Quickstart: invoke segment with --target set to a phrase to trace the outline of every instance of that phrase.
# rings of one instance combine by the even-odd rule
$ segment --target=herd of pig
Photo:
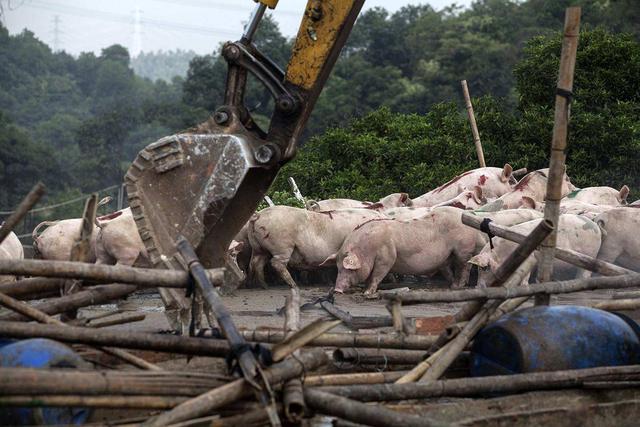
[[[461,214],[467,211],[524,234],[528,233],[541,221],[547,182],[547,169],[533,171],[517,181],[509,164],[502,168],[486,167],[466,172],[437,188],[413,199],[405,193],[394,193],[373,203],[347,199],[331,199],[309,203],[307,209],[284,206],[273,206],[255,213],[229,246],[229,259],[235,261],[251,280],[265,284],[265,268],[267,264],[291,287],[297,286],[289,270],[316,270],[337,267],[336,292],[341,293],[353,285],[366,283],[366,296],[375,295],[378,285],[390,273],[415,276],[429,276],[439,273],[455,288],[467,285],[472,264],[479,266],[478,285],[483,286],[492,281],[492,274],[516,246],[510,242],[496,237],[490,244],[486,234],[461,223]],[[628,188],[594,187],[576,189],[565,174],[562,187],[561,217],[558,229],[558,246],[640,271],[640,240],[635,237],[640,227],[640,201],[627,204]],[[129,208],[96,218],[92,240],[91,260],[97,263],[148,266],[146,253]],[[73,243],[79,237],[81,218],[40,223],[32,234],[36,258],[68,261]],[[0,246],[0,259],[20,259],[24,257],[22,245],[13,233]],[[586,277],[591,273],[557,260],[554,269],[554,278]],[[3,275],[1,281],[16,280]]]

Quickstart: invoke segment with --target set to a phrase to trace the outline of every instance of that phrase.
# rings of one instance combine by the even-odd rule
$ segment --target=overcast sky
[[[0,0],[4,12],[3,23],[13,35],[26,28],[35,33],[39,40],[75,55],[83,51],[92,51],[99,53],[102,48],[117,43],[124,45],[134,54],[140,51],[174,50],[178,48],[186,50],[190,49],[200,54],[212,52],[222,41],[238,38],[254,4],[252,0],[113,0],[98,2],[94,0]],[[283,33],[292,37],[296,32],[306,0],[281,0],[273,14]],[[453,3],[467,7],[472,0],[366,0],[364,8],[382,6],[393,12],[408,4],[430,4],[438,10]]]

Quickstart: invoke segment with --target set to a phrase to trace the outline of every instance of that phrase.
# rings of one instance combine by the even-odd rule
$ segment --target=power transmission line
[[[60,43],[60,19],[59,15],[55,15],[53,21],[54,28],[53,29],[53,52],[57,52],[61,50]]]
[[[97,10],[88,9],[40,0],[30,0],[25,6],[51,11],[63,14],[72,15],[129,25],[133,21],[129,15]],[[142,18],[140,22],[146,25],[155,26],[161,28],[171,29],[176,31],[223,37],[238,37],[241,33],[241,29],[236,30],[213,28],[163,20]]]

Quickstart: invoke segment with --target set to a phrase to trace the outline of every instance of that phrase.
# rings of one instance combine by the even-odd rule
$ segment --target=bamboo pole
[[[640,299],[620,299],[618,300],[604,301],[596,303],[591,305],[591,307],[603,310],[612,311],[631,311],[640,309]]]
[[[325,333],[304,344],[308,346],[331,347],[361,347],[384,348],[412,349],[417,350],[427,350],[435,341],[435,336],[427,335],[416,335],[369,333]],[[279,343],[284,339],[284,335],[281,331],[269,330],[241,330],[240,332],[248,341],[268,343]]]
[[[109,285],[103,285],[97,286],[68,295],[57,298],[52,298],[33,306],[37,309],[48,315],[54,315],[68,311],[92,305],[101,304],[127,296],[136,290],[136,285],[114,284]],[[26,316],[16,313],[11,313],[0,316],[0,321],[8,321],[27,320]]]
[[[467,80],[462,80],[461,83],[463,93],[465,101],[466,108],[471,129],[473,137],[473,141],[475,146],[480,167],[482,168],[486,167],[483,150],[476,121],[467,83]]]
[[[255,389],[245,379],[240,378],[187,401],[172,410],[146,422],[144,426],[165,426],[207,414],[217,409],[253,394]],[[327,363],[328,359],[326,354],[320,349],[302,352],[298,358],[289,358],[264,370],[265,381],[273,387],[291,378],[297,377],[304,373],[311,371]]]
[[[390,382],[394,382],[407,373],[407,371],[386,371],[384,372],[369,372],[361,373],[339,374],[334,374],[310,376],[305,377],[304,382],[304,386],[320,386],[343,385],[366,384],[378,384]]]
[[[78,239],[74,241],[71,250],[70,257],[70,261],[89,262],[91,257],[91,241],[97,209],[97,194],[93,194],[86,200],[82,220],[80,227]],[[63,286],[63,295],[66,295],[78,292],[81,288],[82,282],[75,279],[68,279]],[[61,313],[61,320],[64,322],[77,318],[77,308],[75,308]]]
[[[625,274],[631,274],[635,272],[605,261],[599,260],[572,250],[556,248],[555,255],[558,259],[587,270],[608,276],[613,276]],[[489,222],[488,228],[493,235],[497,236],[516,243],[521,243],[526,239],[526,235],[511,230],[507,227],[496,224],[493,222]],[[480,230],[484,218],[479,217],[472,214],[462,213],[462,221],[464,224]]]
[[[16,209],[5,221],[0,228],[0,245],[4,240],[23,219],[29,211],[45,193],[45,187],[42,182],[38,182],[30,191],[24,199],[20,203]]]
[[[325,332],[329,331],[342,322],[340,320],[326,321],[319,319],[293,334],[287,337],[280,343],[273,346],[272,351],[272,360],[275,362],[281,361],[287,356],[291,354]]]
[[[19,280],[11,283],[0,284],[0,291],[6,295],[16,298],[25,299],[30,299],[29,297],[34,294],[59,293],[60,286],[65,282],[61,279],[51,278],[36,277]]]
[[[425,351],[415,350],[379,349],[359,348],[339,348],[333,351],[333,359],[336,364],[353,364],[357,366],[364,365],[369,365],[373,364],[385,367],[389,365],[404,365],[408,364],[413,365],[422,361],[425,355]]]
[[[556,91],[554,123],[549,170],[545,200],[544,218],[556,226],[559,220],[560,210],[560,202],[562,198],[562,184],[564,179],[568,128],[570,116],[570,107],[579,34],[581,7],[568,7],[565,13],[564,34],[560,62],[560,68]],[[557,228],[542,244],[538,272],[539,282],[546,282],[551,279],[553,271],[554,250],[557,244]],[[548,295],[536,296],[536,305],[548,305],[550,301]]]
[[[306,409],[302,387],[302,382],[300,378],[292,378],[285,382],[283,386],[283,404],[285,416],[290,423],[299,424],[302,420]],[[290,289],[290,295],[287,296],[285,306],[285,316],[284,333],[286,337],[290,337],[294,333],[300,329],[300,295],[298,287]],[[300,350],[293,352],[294,357],[299,357]]]
[[[0,293],[0,304],[29,318],[45,324],[63,327],[67,327],[66,324],[50,316],[27,304]],[[158,366],[120,349],[111,348],[97,347],[97,349],[105,353],[112,355],[133,365],[143,369],[154,370],[162,370]]]
[[[118,316],[114,316],[107,319],[98,320],[89,322],[86,326],[93,328],[102,328],[110,326],[118,325],[136,322],[143,321],[146,319],[146,314],[142,313],[125,313]]]
[[[298,187],[294,178],[289,176],[288,180],[295,198],[305,206],[305,208],[308,208],[307,202],[306,200],[300,191]]]
[[[466,397],[482,395],[489,393],[517,393],[527,391],[572,388],[581,388],[585,382],[592,382],[596,380],[625,381],[636,379],[640,377],[640,365],[631,366],[601,367],[584,369],[494,376],[443,380],[402,384],[374,384],[347,386],[335,386],[321,387],[317,389],[330,393],[365,402],[374,401],[394,401],[451,396]]]
[[[6,274],[24,276],[36,276],[56,278],[78,279],[103,283],[119,283],[134,284],[140,287],[167,287],[182,288],[186,287],[189,280],[188,272],[180,270],[162,270],[146,268],[141,268],[119,265],[102,265],[68,261],[56,261],[23,259],[25,260],[0,260],[0,274]],[[216,286],[224,283],[224,268],[206,270],[208,277]]]
[[[521,286],[513,288],[503,288],[503,287],[480,289],[454,290],[445,292],[435,291],[416,291],[399,294],[395,296],[404,303],[424,303],[447,302],[456,302],[473,300],[502,299],[516,298],[547,294],[563,294],[602,289],[622,289],[640,286],[640,273],[615,276],[582,278],[562,281],[553,281],[527,286]],[[603,302],[599,304],[615,303],[615,300]],[[634,298],[636,302],[640,301]]]
[[[118,409],[142,409],[165,410],[170,409],[186,401],[189,397],[177,396],[133,396],[111,395],[95,396],[73,395],[30,395],[6,396],[0,397],[0,407],[84,407]]]
[[[424,427],[440,425],[429,421],[425,418],[414,415],[410,415],[388,409],[380,405],[372,406],[350,399],[321,391],[317,389],[305,387],[304,392],[305,400],[308,406],[323,414],[338,417],[350,421],[365,425],[378,427],[399,426],[410,427],[417,426]]]
[[[513,171],[512,174],[515,178],[519,178],[527,174],[528,173],[528,169],[525,167],[526,168],[521,168]]]
[[[25,395],[30,394],[53,395],[120,395],[195,396],[223,384],[230,379],[226,376],[196,372],[169,371],[109,370],[100,371],[94,370],[87,371],[61,368],[47,369],[6,367],[0,369],[0,382],[3,386],[0,390],[0,395]]]
[[[0,321],[0,336],[11,338],[47,338],[71,344],[81,344],[97,346],[109,346],[132,349],[185,354],[193,356],[226,357],[229,351],[229,344],[223,340],[196,338],[170,335],[145,333],[128,331],[120,331],[108,329],[99,329],[70,326],[45,325],[16,322]]]

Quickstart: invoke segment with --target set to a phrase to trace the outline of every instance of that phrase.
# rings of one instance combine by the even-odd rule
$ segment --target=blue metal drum
[[[45,368],[86,368],[90,366],[69,347],[58,342],[46,339],[29,339],[7,344],[0,348],[0,367]],[[91,414],[90,410],[86,408],[52,407],[17,408],[13,407],[0,407],[0,425],[65,425],[74,424],[79,425],[84,424]]]
[[[482,329],[475,339],[472,347],[471,370],[472,376],[485,376],[610,366],[630,365],[640,363],[640,342],[638,325],[628,317],[591,308],[576,306],[537,306],[518,311],[504,316]]]

